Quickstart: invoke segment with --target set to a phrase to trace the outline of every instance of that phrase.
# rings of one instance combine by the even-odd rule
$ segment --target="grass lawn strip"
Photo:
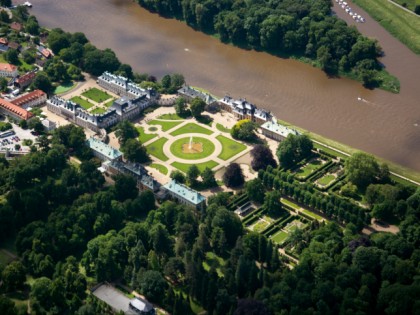
[[[198,168],[200,171],[201,172],[207,167],[211,169],[217,166],[218,164],[217,162],[213,161],[207,161],[209,162],[198,163],[194,163]],[[187,173],[188,170],[191,165],[192,164],[186,164],[178,162],[173,162],[171,165],[179,170],[185,172],[183,173]]]
[[[69,91],[75,87],[76,85],[75,83],[71,82],[66,82],[68,83],[64,83],[56,87],[54,91],[54,94],[61,94]]]
[[[171,153],[177,157],[184,159],[192,160],[201,159],[209,156],[215,151],[215,146],[212,141],[204,138],[198,137],[193,137],[192,139],[193,143],[202,143],[202,152],[193,153],[189,153],[183,152],[183,148],[187,147],[190,140],[190,137],[185,137],[177,140],[171,145],[170,149]]]
[[[318,159],[314,159],[316,160],[312,160],[298,170],[297,171],[296,173],[298,177],[303,178],[307,177],[323,165],[322,161]]]
[[[167,114],[163,114],[158,117],[157,118],[157,119],[168,120],[184,120],[184,119],[175,113],[169,113]]]
[[[89,102],[90,101],[85,100],[78,96],[75,96],[70,100],[78,104],[84,108],[84,109],[88,109],[95,105]]]
[[[335,180],[336,176],[332,174],[327,174],[317,180],[317,184],[318,184],[325,187],[326,186],[327,186]]]
[[[420,54],[420,19],[418,16],[409,13],[389,2],[384,0],[355,0],[354,2],[368,12],[369,15],[377,21],[394,36],[411,49],[415,54]]]
[[[281,245],[284,241],[288,238],[289,234],[285,232],[280,230],[280,231],[273,235],[271,238],[274,242]]]
[[[284,229],[285,231],[290,232],[294,231],[299,228],[300,229],[302,229],[306,227],[306,224],[303,223],[298,220],[293,220],[292,222],[288,223]]]
[[[139,141],[144,144],[145,143],[150,140],[158,136],[157,135],[157,134],[152,133],[150,134],[145,132],[143,127],[137,127],[137,129],[139,133]]]
[[[152,163],[150,166],[150,167],[154,168],[160,172],[161,173],[165,175],[169,174],[168,173],[168,170],[164,165],[156,163]]]
[[[229,133],[231,132],[231,129],[229,128],[224,127],[224,126],[219,123],[217,123],[216,126],[217,129],[222,132]]]
[[[87,98],[88,98],[97,103],[101,103],[113,97],[107,93],[100,90],[94,87],[83,93],[81,94],[84,96]]]
[[[104,106],[108,108],[112,106],[115,100],[113,97],[112,99],[104,104]]]
[[[222,145],[222,151],[220,155],[218,157],[223,160],[225,160],[225,161],[238,154],[246,149],[246,145],[245,145],[221,135],[220,135],[216,137],[217,141],[218,139]]]
[[[159,125],[162,127],[162,131],[166,131],[173,128],[183,122],[179,121],[163,121],[153,120],[147,123],[150,125]]]
[[[213,134],[213,131],[198,125],[194,123],[189,123],[177,129],[170,134],[173,136],[177,136],[183,134],[197,133],[209,135]]]
[[[90,113],[97,114],[102,114],[106,112],[106,109],[99,107],[96,108],[91,111],[90,112]]]
[[[153,156],[164,162],[168,160],[169,159],[163,152],[163,148],[164,144],[168,141],[168,139],[163,137],[157,140],[146,146],[147,152]]]

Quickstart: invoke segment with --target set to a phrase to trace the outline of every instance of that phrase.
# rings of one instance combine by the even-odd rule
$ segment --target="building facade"
[[[19,97],[10,102],[14,104],[25,109],[30,108],[37,107],[41,106],[45,104],[47,100],[47,94],[41,90],[35,90]]]
[[[268,121],[272,118],[271,112],[264,109],[260,109],[255,105],[249,102],[244,99],[234,99],[230,96],[226,96],[218,101],[220,108],[226,111],[233,113],[233,114],[237,120],[248,119],[261,125],[262,124]]]
[[[21,76],[15,80],[14,85],[22,90],[24,89],[32,83],[36,75],[36,73],[34,72],[29,72]]]
[[[184,185],[179,183],[175,180],[172,180],[163,186],[163,187],[173,199],[177,200],[180,203],[194,208],[198,210],[204,210],[206,203],[206,198],[198,192]]]
[[[92,137],[90,137],[86,142],[87,146],[91,149],[95,157],[97,157],[103,161],[110,161],[121,160],[122,158],[122,153],[118,150],[96,138]]]
[[[0,77],[15,77],[18,75],[18,71],[17,67],[11,64],[5,63],[0,63]]]
[[[185,98],[187,102],[191,102],[194,98],[199,98],[203,100],[206,104],[207,107],[210,107],[217,103],[217,100],[211,95],[198,90],[191,87],[187,85],[185,85],[177,91],[179,96]]]
[[[299,132],[291,128],[289,128],[285,126],[278,123],[276,118],[274,116],[271,121],[268,121],[261,125],[261,130],[263,134],[264,135],[270,138],[278,141],[282,141],[287,138],[288,135],[291,134],[295,135],[299,135]]]
[[[29,120],[35,116],[30,112],[25,109],[20,107],[4,99],[0,98],[0,114],[11,117],[12,118],[20,121],[21,120]]]

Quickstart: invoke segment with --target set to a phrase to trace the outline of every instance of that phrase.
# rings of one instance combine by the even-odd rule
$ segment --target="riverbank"
[[[354,2],[368,12],[370,16],[378,22],[395,37],[403,43],[415,53],[420,55],[420,17],[410,13],[406,12],[393,4],[385,0],[354,0]]]

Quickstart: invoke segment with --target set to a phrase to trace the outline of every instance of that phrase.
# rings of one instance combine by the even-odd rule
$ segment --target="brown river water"
[[[185,75],[188,84],[205,88],[219,96],[229,93],[232,97],[243,97],[259,106],[270,110],[279,118],[324,136],[408,167],[420,172],[420,58],[391,36],[362,10],[356,10],[366,18],[366,23],[356,25],[362,33],[378,39],[385,52],[385,56],[382,61],[389,71],[400,79],[402,92],[398,95],[379,90],[367,90],[359,83],[346,79],[328,78],[322,71],[296,61],[278,58],[262,52],[248,51],[220,43],[218,40],[195,31],[179,21],[162,18],[143,9],[131,0],[32,0],[33,7],[31,11],[42,25],[50,28],[59,27],[71,32],[82,31],[99,48],[112,48],[123,63],[131,64],[135,71],[149,73],[160,77],[167,73],[179,72]],[[342,8],[334,7],[337,14],[349,23],[355,24]]]

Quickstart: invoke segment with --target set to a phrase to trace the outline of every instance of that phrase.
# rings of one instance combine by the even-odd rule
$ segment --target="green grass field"
[[[207,162],[199,163],[195,163],[195,164],[201,172],[207,167],[211,169],[217,166],[218,164],[217,162],[213,161],[209,161]],[[171,165],[181,171],[185,173],[187,173],[188,170],[191,165],[192,164],[188,164],[177,162],[173,162]]]
[[[319,215],[316,214],[306,209],[303,209],[303,207],[300,211],[313,218],[319,221],[321,221],[325,219]]]
[[[63,83],[55,88],[54,93],[55,94],[61,94],[69,91],[75,87],[77,85],[74,82],[70,81],[71,82]]]
[[[113,97],[107,93],[100,90],[94,87],[83,93],[81,94],[84,96],[87,98],[88,98],[97,103],[101,103]]]
[[[147,123],[150,125],[157,125],[161,126],[163,131],[166,131],[173,128],[181,123],[180,121],[163,121],[153,120]]]
[[[276,243],[281,245],[284,241],[288,238],[289,234],[283,231],[279,231],[271,237],[271,240]]]
[[[106,112],[106,109],[105,109],[101,107],[98,107],[96,108],[91,111],[90,112],[90,113],[97,114],[102,114]]]
[[[416,5],[420,5],[420,0],[392,0],[402,6],[405,4],[406,8],[414,12]]]
[[[222,132],[229,133],[231,132],[231,129],[229,128],[227,128],[222,125],[218,123],[217,122],[216,127],[217,129]]]
[[[221,135],[216,137],[217,141],[218,139],[222,145],[222,151],[220,155],[218,157],[223,160],[227,160],[245,150],[247,146],[236,141],[230,139],[224,136]]]
[[[159,116],[157,119],[168,120],[184,120],[184,119],[175,113],[171,113],[167,114],[164,114]]]
[[[163,152],[163,148],[164,144],[169,140],[166,138],[161,138],[157,140],[146,146],[147,151],[148,153],[162,161],[166,161],[169,159]]]
[[[177,129],[170,134],[173,136],[177,136],[177,135],[193,133],[198,133],[207,135],[211,135],[213,133],[212,131],[208,129],[198,125],[194,123],[189,123]]]
[[[260,232],[266,228],[270,225],[270,223],[260,219],[257,223],[252,226],[252,231],[259,233]]]
[[[92,103],[78,96],[75,96],[70,100],[78,104],[84,108],[84,109],[88,109],[95,105]]]
[[[300,209],[300,206],[286,199],[282,198],[281,201],[283,204],[287,205],[296,210]]]
[[[185,137],[177,140],[171,145],[170,149],[171,153],[178,157],[183,159],[194,160],[201,159],[207,157],[213,153],[215,149],[215,146],[212,141],[201,137],[193,137],[192,139],[193,143],[202,143],[202,151],[194,153],[188,153],[183,151],[186,146],[188,146],[191,137]]]
[[[108,108],[112,106],[115,100],[113,97],[111,100],[105,103],[104,102],[104,106],[106,106]]]
[[[144,144],[145,143],[150,140],[158,136],[156,135],[158,134],[150,133],[145,133],[145,132],[143,127],[137,127],[137,129],[139,133],[139,141]]]
[[[397,38],[414,52],[420,55],[420,20],[419,16],[406,12],[393,4],[385,0],[355,0],[354,2],[365,10],[377,21],[394,36]],[[404,0],[404,2],[408,2]]]
[[[151,165],[150,163],[150,167],[155,168],[157,170],[161,173],[165,175],[169,174],[168,173],[168,168],[165,166],[161,164],[156,163],[152,163]]]
[[[283,228],[288,232],[291,232],[299,228],[300,229],[304,229],[306,226],[307,225],[303,223],[298,220],[294,220],[288,224],[287,225],[287,226]]]
[[[314,172],[322,166],[322,162],[318,159],[314,159],[316,160],[312,160],[302,167],[300,168],[296,171],[297,177],[302,178],[304,178],[308,176],[312,173]]]
[[[336,177],[332,174],[327,174],[325,175],[316,181],[320,186],[324,186],[324,187],[329,185],[330,184],[334,181]]]

